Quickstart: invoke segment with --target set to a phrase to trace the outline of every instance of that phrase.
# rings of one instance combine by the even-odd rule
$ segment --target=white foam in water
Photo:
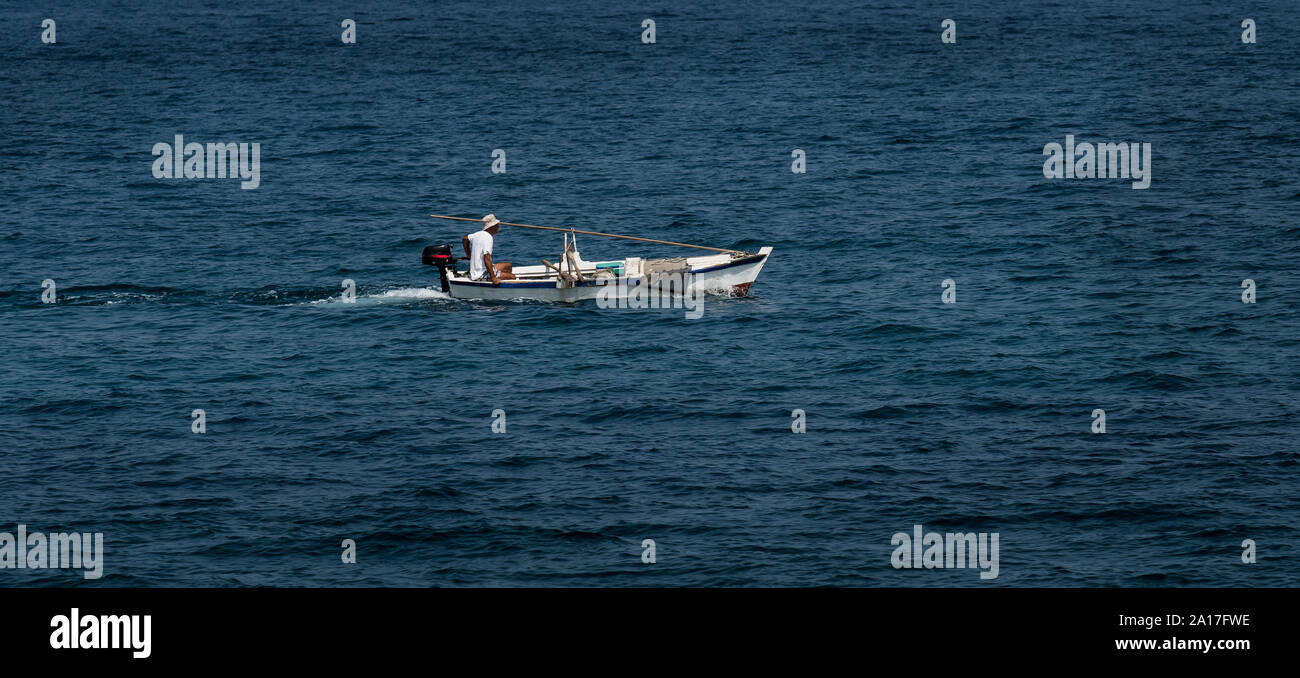
[[[375,303],[398,303],[433,299],[442,300],[451,300],[450,295],[433,288],[400,288],[376,294],[358,295],[354,303],[358,304]],[[328,298],[308,302],[312,305],[323,304],[339,304],[344,303],[341,296],[333,296]]]
[[[366,295],[370,298],[389,299],[387,298],[412,299],[451,299],[450,295],[439,290],[431,288],[401,288],[403,289],[389,290],[377,295]]]

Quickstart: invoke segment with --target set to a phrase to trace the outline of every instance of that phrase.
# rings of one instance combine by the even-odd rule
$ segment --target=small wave
[[[1097,383],[1119,384],[1128,386],[1132,388],[1162,390],[1183,390],[1193,387],[1196,383],[1195,379],[1181,375],[1151,370],[1140,370],[1121,374],[1114,373],[1092,380]]]

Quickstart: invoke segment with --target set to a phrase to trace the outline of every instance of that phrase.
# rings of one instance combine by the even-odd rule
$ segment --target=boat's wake
[[[384,291],[384,293],[368,295],[369,298],[373,298],[381,300],[422,300],[429,299],[450,300],[451,296],[449,294],[433,288],[401,288],[397,289]]]
[[[346,300],[342,294],[308,302],[312,305],[329,305],[340,304],[361,305],[405,303],[410,303],[428,301],[451,301],[452,297],[448,294],[434,288],[412,287],[406,288],[391,289],[369,294],[357,294],[353,301]]]
[[[333,293],[329,289],[272,287],[216,293],[165,288],[143,288],[125,285],[72,288],[59,294],[58,304],[78,306],[110,306],[149,303],[223,303],[257,306],[311,306],[315,307],[431,304],[464,304],[470,307],[481,306],[485,303],[496,310],[502,303],[528,305],[599,305],[595,300],[552,302],[525,297],[491,301],[455,298],[435,287],[395,287],[370,291],[358,290],[350,300],[341,290]],[[700,289],[703,298],[718,300],[744,297],[729,286]],[[39,301],[32,301],[27,305],[39,305]]]

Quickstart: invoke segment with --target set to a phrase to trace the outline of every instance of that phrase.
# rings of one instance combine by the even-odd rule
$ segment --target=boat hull
[[[607,299],[624,298],[630,288],[648,283],[653,274],[637,273],[625,276],[607,275],[604,281],[588,280],[570,285],[557,277],[541,279],[525,278],[501,281],[499,286],[493,286],[490,281],[473,281],[462,275],[454,275],[449,278],[450,294],[453,298],[484,300],[531,300],[551,302],[577,302],[596,299],[603,293]],[[714,264],[706,258],[700,265],[691,264],[689,285],[708,295],[743,297],[747,295],[770,255],[772,247],[764,247],[757,253]],[[687,294],[694,294],[695,290],[687,287]]]

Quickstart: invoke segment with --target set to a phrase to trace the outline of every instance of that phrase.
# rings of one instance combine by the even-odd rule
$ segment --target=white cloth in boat
[[[680,257],[676,258],[650,259],[644,260],[643,269],[646,275],[657,274],[669,274],[673,273],[684,274],[689,274],[692,268],[686,257]]]
[[[490,279],[484,260],[484,254],[492,254],[493,240],[492,235],[486,231],[478,231],[467,235],[471,247],[469,276],[471,280]]]

